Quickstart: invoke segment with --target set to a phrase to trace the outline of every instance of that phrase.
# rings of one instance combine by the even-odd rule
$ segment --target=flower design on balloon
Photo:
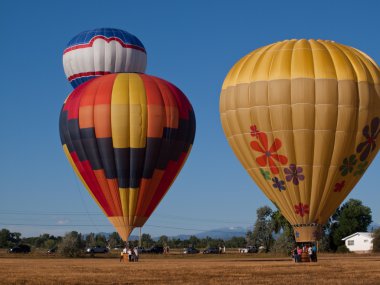
[[[273,180],[271,181],[275,182],[271,185],[276,189],[277,188],[280,192],[284,190],[286,190],[285,183],[284,181],[279,179],[280,178],[275,177],[271,179]]]
[[[262,167],[266,167],[269,163],[270,171],[274,174],[278,174],[279,170],[276,164],[276,161],[283,165],[287,164],[288,160],[286,156],[277,153],[280,148],[281,148],[282,144],[280,140],[276,138],[270,147],[268,147],[268,139],[266,134],[262,132],[257,133],[259,141],[252,141],[250,144],[251,148],[256,151],[263,154],[256,158],[256,162]]]
[[[258,130],[256,125],[253,125],[250,127],[251,131],[251,136],[256,138],[259,139],[259,137],[260,131]]]
[[[301,216],[302,217],[303,217],[307,214],[309,214],[309,205],[301,203],[298,203],[300,204],[294,206],[295,209],[295,213]]]
[[[362,162],[357,165],[357,169],[354,173],[354,176],[361,175],[363,175],[366,170],[368,166],[368,161],[363,161],[365,162]]]
[[[265,180],[269,180],[271,179],[270,177],[270,173],[269,171],[265,171],[265,170],[260,168],[260,171]]]
[[[366,138],[366,140],[358,145],[356,151],[357,153],[361,153],[360,158],[361,162],[362,161],[366,160],[370,153],[371,152],[376,148],[376,140],[380,130],[379,128],[380,120],[377,116],[371,121],[371,129],[368,124],[364,127],[362,132],[364,137]]]
[[[341,192],[345,185],[345,180],[344,180],[340,182],[338,182],[336,183],[334,188],[334,192]]]
[[[340,167],[339,170],[340,171],[342,176],[346,176],[347,174],[352,172],[355,164],[356,164],[357,160],[355,155],[352,155],[349,157],[344,158],[343,163]]]
[[[304,172],[303,171],[302,167],[298,167],[294,164],[290,164],[289,167],[284,169],[284,173],[286,174],[286,181],[288,181],[288,182],[292,180],[293,184],[298,185],[299,185],[299,181],[305,180],[304,179],[304,175],[300,173]]]

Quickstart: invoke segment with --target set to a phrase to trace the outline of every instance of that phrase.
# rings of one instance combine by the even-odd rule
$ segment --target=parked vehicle
[[[100,246],[96,246],[94,247],[90,247],[86,249],[86,253],[92,253],[90,254],[97,253],[108,253],[109,251],[109,249],[105,247]]]
[[[242,253],[257,253],[258,251],[258,249],[254,246],[248,246],[244,248],[239,248],[239,252]]]
[[[210,247],[206,249],[203,251],[203,254],[219,254],[219,249],[214,247]]]
[[[59,247],[53,247],[47,250],[48,255],[49,254],[53,254],[57,252],[58,248]]]
[[[200,252],[199,250],[193,247],[188,247],[190,248],[185,248],[183,252],[185,254],[196,254]]]
[[[137,247],[138,253],[142,253],[146,252],[145,248],[143,247]]]
[[[11,253],[30,253],[31,251],[31,250],[30,246],[21,244],[19,245],[9,249],[8,252]]]
[[[150,253],[161,254],[164,252],[164,248],[161,246],[154,246],[148,249],[146,249],[142,252],[146,253]]]

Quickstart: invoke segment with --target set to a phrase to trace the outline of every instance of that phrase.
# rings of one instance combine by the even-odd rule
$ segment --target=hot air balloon
[[[135,36],[125,31],[111,28],[101,28],[92,30],[81,32],[70,41],[63,53],[63,60],[64,70],[67,78],[74,88],[92,78],[112,73],[121,72],[133,72],[144,73],[146,68],[147,60],[145,48],[139,39]]]
[[[228,141],[234,152],[250,176],[293,226],[297,242],[312,242],[318,239],[322,226],[350,192],[368,167],[378,151],[380,126],[380,70],[374,60],[359,50],[331,41],[302,39],[281,41],[255,50],[238,61],[229,72],[224,81],[220,97],[220,110],[221,122]]]
[[[59,126],[62,145],[68,159],[75,171],[99,206],[117,230],[122,239],[126,241],[134,227],[142,227],[169,189],[185,162],[191,149],[195,133],[195,116],[191,105],[185,95],[174,85],[164,80],[149,75],[133,73],[119,73],[98,77],[78,86],[67,98],[61,110]]]

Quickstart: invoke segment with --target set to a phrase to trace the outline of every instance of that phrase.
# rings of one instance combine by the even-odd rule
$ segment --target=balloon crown
[[[99,28],[91,30],[83,31],[71,39],[67,45],[63,53],[63,64],[65,73],[67,78],[74,88],[87,81],[95,77],[113,73],[128,72],[144,73],[146,68],[147,61],[147,57],[145,48],[141,41],[134,35],[123,30],[112,28]]]

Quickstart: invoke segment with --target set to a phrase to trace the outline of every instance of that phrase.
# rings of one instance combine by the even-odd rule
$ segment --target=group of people
[[[292,257],[296,263],[301,262],[301,259],[302,255],[306,255],[306,253],[308,257],[310,262],[317,262],[317,248],[315,244],[314,245],[310,244],[306,244],[301,247],[302,246],[298,246],[292,250]]]
[[[125,261],[123,260],[127,257],[125,256],[128,255],[128,261],[131,262],[138,262],[139,256],[138,248],[136,247],[132,248],[132,247],[125,246],[125,247],[121,253],[120,258],[120,262]]]
[[[164,253],[165,254],[169,254],[170,249],[169,246],[165,246],[163,247]]]

